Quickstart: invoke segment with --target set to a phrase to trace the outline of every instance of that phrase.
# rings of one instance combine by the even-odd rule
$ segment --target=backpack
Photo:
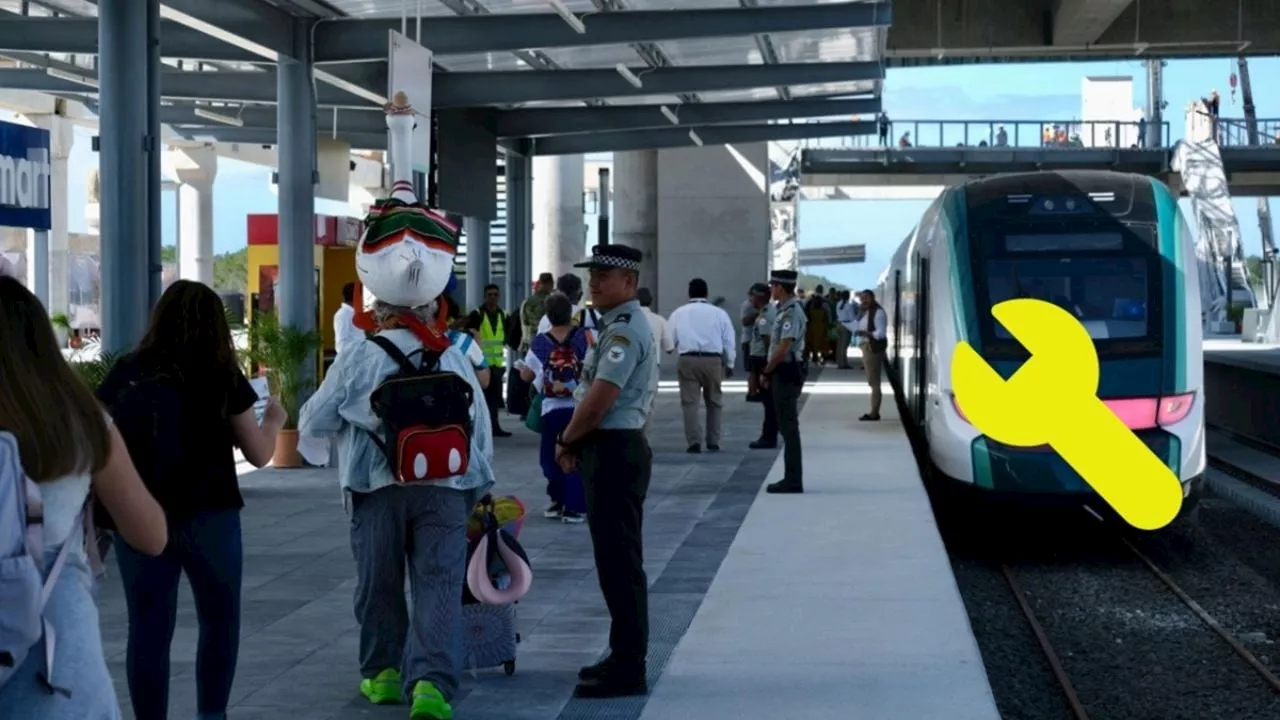
[[[0,688],[12,679],[37,644],[43,642],[45,655],[42,677],[46,683],[52,683],[56,640],[54,630],[44,615],[44,610],[71,548],[70,540],[63,543],[48,574],[44,574],[43,506],[39,486],[27,477],[21,463],[16,439],[9,432],[0,432]],[[85,521],[90,505],[86,504],[78,520]]]
[[[181,381],[175,370],[147,371],[130,381],[109,403],[110,415],[126,446],[133,464],[148,491],[165,510],[174,510],[174,480],[183,478],[190,468],[185,451],[186,441],[183,431],[184,403]],[[94,507],[100,528],[112,530],[116,528],[99,501]]]
[[[562,340],[554,344],[547,360],[543,365],[542,394],[544,398],[565,398],[572,397],[576,388],[580,381],[583,367],[582,359],[578,357],[572,342],[579,332],[586,333],[589,347],[592,343],[589,331],[575,327]]]
[[[387,459],[393,476],[400,484],[443,480],[467,473],[473,428],[471,413],[475,393],[470,383],[460,375],[439,369],[440,352],[417,350],[410,355],[422,355],[421,365],[417,366],[388,339],[376,336],[370,339],[386,352],[399,365],[399,370],[386,378],[375,388],[371,396],[371,409],[382,425],[381,434],[367,431]]]

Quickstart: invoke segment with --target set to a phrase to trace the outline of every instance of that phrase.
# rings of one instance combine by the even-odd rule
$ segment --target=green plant
[[[89,352],[96,344],[78,352],[67,360],[71,367],[90,390],[96,392],[111,371],[117,359],[115,355],[105,351]]]
[[[1232,304],[1227,307],[1227,317],[1228,321],[1237,323],[1242,321],[1244,313],[1245,307],[1244,305]]]
[[[264,312],[256,317],[248,328],[248,347],[246,354],[249,362],[262,368],[265,372],[271,394],[278,398],[287,415],[285,429],[296,429],[299,410],[306,397],[314,388],[314,370],[306,367],[321,344],[320,334],[314,330],[302,330],[281,324],[274,312]]]
[[[70,331],[71,327],[69,316],[64,313],[59,312],[51,315],[50,320],[54,328]]]

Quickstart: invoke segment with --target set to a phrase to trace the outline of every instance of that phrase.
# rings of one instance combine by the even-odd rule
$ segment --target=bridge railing
[[[1246,121],[1241,118],[1219,118],[1219,142],[1221,146],[1249,147],[1280,146],[1280,119],[1260,119],[1256,121],[1257,137],[1255,142],[1251,142]]]
[[[856,121],[860,133],[844,137],[801,140],[801,146],[810,149],[904,148],[999,147],[1072,149],[1154,147],[1155,136],[1147,122],[1056,120],[951,121],[945,120],[891,120],[886,134],[881,136],[873,119]],[[1170,123],[1162,122],[1159,138],[1168,145]],[[866,134],[868,124],[875,128],[871,134]]]

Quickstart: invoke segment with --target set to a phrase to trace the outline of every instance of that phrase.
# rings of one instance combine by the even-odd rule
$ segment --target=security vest
[[[505,315],[501,310],[497,311],[496,320],[491,320],[487,312],[480,308],[480,324],[481,344],[487,364],[491,367],[502,367],[504,363]]]

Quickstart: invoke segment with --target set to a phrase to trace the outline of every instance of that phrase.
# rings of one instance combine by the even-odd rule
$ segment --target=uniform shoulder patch
[[[626,357],[626,347],[622,344],[615,343],[610,345],[607,351],[606,356],[608,360],[613,363],[619,363]]]
[[[614,334],[609,336],[608,341],[609,346],[630,346],[632,343],[630,338],[620,334]]]

